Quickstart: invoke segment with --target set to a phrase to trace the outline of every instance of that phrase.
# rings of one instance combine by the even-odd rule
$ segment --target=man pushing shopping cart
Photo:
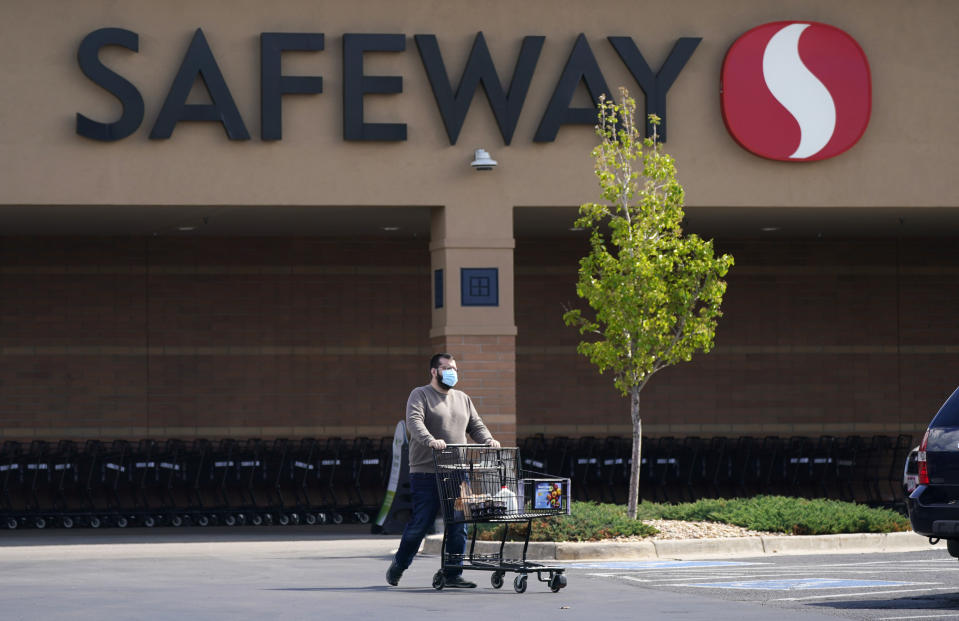
[[[440,508],[440,499],[434,469],[433,450],[444,450],[447,444],[465,444],[467,432],[474,441],[493,448],[501,446],[484,424],[467,393],[453,389],[458,380],[458,367],[452,354],[441,353],[433,356],[430,362],[430,383],[413,389],[407,402],[406,415],[407,428],[410,435],[409,454],[410,488],[412,505],[412,516],[404,531],[399,548],[386,574],[387,582],[393,586],[397,586],[403,573],[410,565]],[[446,553],[461,556],[465,553],[467,532],[466,523],[446,525]],[[462,569],[454,565],[445,571],[445,586],[456,588],[475,588],[476,584],[462,578]]]
[[[386,574],[387,582],[395,587],[415,555],[438,510],[442,509],[445,527],[440,570],[433,576],[433,588],[475,588],[476,584],[461,577],[464,569],[489,572],[493,588],[502,588],[506,572],[515,572],[514,588],[519,594],[526,591],[528,574],[534,574],[555,593],[568,584],[562,568],[527,562],[526,557],[533,519],[570,513],[570,480],[520,470],[518,448],[501,448],[480,419],[468,395],[452,388],[458,380],[456,362],[449,353],[433,355],[430,368],[431,382],[412,391],[407,404],[407,425],[410,435],[410,485],[412,500],[412,518],[405,530],[398,550]],[[474,554],[477,532],[476,523],[505,523],[498,554]],[[526,536],[521,559],[506,559],[503,554],[510,523],[526,522]],[[470,522],[474,525],[470,553],[466,554],[467,526]],[[467,434],[483,444],[465,444]]]

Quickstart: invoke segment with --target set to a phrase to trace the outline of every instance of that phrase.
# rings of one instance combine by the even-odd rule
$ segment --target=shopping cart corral
[[[571,479],[521,469],[518,448],[493,448],[481,445],[447,445],[446,449],[433,451],[434,464],[444,520],[447,525],[472,524],[468,553],[447,553],[446,544],[448,529],[444,529],[440,570],[433,576],[433,587],[438,590],[444,589],[447,568],[459,566],[464,570],[486,571],[491,573],[491,583],[494,588],[502,588],[506,573],[516,573],[513,583],[516,593],[525,593],[529,574],[535,574],[539,582],[545,582],[554,593],[567,586],[563,567],[543,565],[526,560],[533,520],[570,513]],[[495,554],[475,554],[478,523],[498,523],[504,525],[499,551]],[[509,530],[512,523],[526,523],[526,532],[521,559],[509,559],[504,557]]]
[[[33,528],[195,526],[285,525],[353,522],[368,523],[370,508],[379,504],[386,488],[382,439],[349,439],[356,451],[340,450],[347,442],[336,437],[320,440],[305,438],[297,442],[281,439],[158,440],[88,440],[81,444],[68,439],[55,443],[38,440],[23,443],[13,440],[0,441],[0,529]]]

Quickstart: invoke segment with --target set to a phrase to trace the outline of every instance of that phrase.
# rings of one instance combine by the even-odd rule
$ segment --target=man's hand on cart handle
[[[491,438],[486,441],[486,446],[493,448],[500,448],[501,446],[500,442],[493,438]]]
[[[444,450],[447,446],[445,441],[441,439],[435,439],[430,441],[428,445],[431,449],[438,450]]]

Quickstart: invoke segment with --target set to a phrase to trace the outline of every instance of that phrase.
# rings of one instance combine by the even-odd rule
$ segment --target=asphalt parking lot
[[[733,561],[688,561],[598,562],[570,564],[572,574],[582,571],[591,579],[616,581],[633,588],[703,596],[726,602],[750,602],[768,608],[773,607],[857,619],[884,620],[903,619],[959,619],[959,562],[948,555],[941,544],[924,552],[843,555],[814,555],[737,559]]]
[[[492,589],[486,573],[468,573],[480,585],[478,589],[433,591],[429,582],[440,561],[436,556],[420,556],[396,588],[386,586],[383,574],[399,538],[368,535],[358,528],[323,527],[311,529],[175,529],[138,533],[133,531],[13,532],[0,537],[0,618],[6,620],[165,619],[308,619],[418,621],[441,613],[456,619],[658,619],[758,621],[773,618],[779,621],[846,618],[861,619],[959,619],[959,565],[941,546],[920,552],[739,558],[728,561],[654,561],[566,563],[570,586],[554,594],[545,585],[531,582],[526,594],[513,593],[510,579],[501,590]]]

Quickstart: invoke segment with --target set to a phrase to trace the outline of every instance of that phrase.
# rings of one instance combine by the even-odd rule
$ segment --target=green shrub
[[[870,508],[864,505],[827,499],[807,499],[777,496],[758,496],[753,498],[735,499],[704,499],[694,502],[675,505],[641,504],[637,516],[642,519],[663,519],[693,521],[710,521],[731,524],[755,530],[800,534],[827,534],[907,531],[911,528],[908,519],[892,510]]]
[[[530,541],[597,541],[622,536],[648,536],[658,532],[654,527],[644,524],[638,519],[634,520],[629,518],[624,505],[599,504],[588,502],[573,502],[571,515],[533,520]],[[478,538],[486,540],[501,540],[503,526],[494,524],[478,524]],[[526,532],[525,524],[515,524],[510,526],[510,540],[524,540]]]
[[[649,536],[659,531],[639,520],[661,519],[689,521],[708,521],[731,524],[754,530],[805,535],[907,531],[911,528],[908,519],[893,511],[833,500],[817,499],[812,500],[778,496],[759,496],[745,499],[703,499],[695,502],[672,505],[643,502],[638,507],[637,520],[628,519],[625,506],[574,501],[571,515],[533,521],[532,541],[594,541],[623,536]],[[478,524],[479,539],[501,540],[503,526],[491,524]],[[522,540],[525,536],[525,524],[510,526],[510,540]]]

